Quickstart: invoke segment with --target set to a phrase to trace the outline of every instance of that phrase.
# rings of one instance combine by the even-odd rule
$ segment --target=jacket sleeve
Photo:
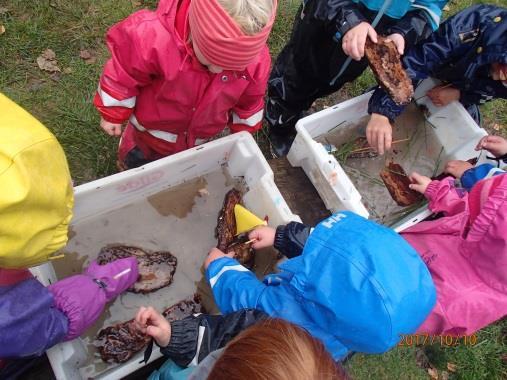
[[[505,173],[504,169],[497,168],[491,164],[485,163],[467,170],[463,174],[461,178],[461,183],[466,190],[470,191],[475,184],[482,179],[489,178],[495,175]]]
[[[461,213],[468,209],[468,195],[465,191],[461,191],[454,186],[454,178],[448,177],[439,181],[433,180],[428,186],[424,195],[429,201],[429,209],[433,212],[443,212],[445,216],[449,216]]]
[[[212,289],[215,300],[221,312],[224,314],[246,308],[257,308],[258,302],[267,285],[258,280],[254,273],[243,266],[237,261],[227,257],[223,257],[212,262],[209,266],[206,272],[207,279]]]
[[[491,79],[484,79],[474,78],[473,85],[467,83],[464,87],[459,85],[455,86],[460,89],[460,102],[466,106],[472,104],[483,104],[496,98],[502,98],[507,99],[507,87],[503,86],[500,81],[495,81]]]
[[[336,24],[336,32],[335,37],[337,40],[343,37],[348,31],[362,22],[369,22],[367,18],[362,14],[357,4],[352,1],[333,1],[333,7],[337,9]]]
[[[271,60],[268,47],[266,46],[260,54],[259,61],[248,86],[232,110],[232,123],[230,127],[232,132],[246,131],[252,133],[262,128],[262,124],[264,105],[264,98],[266,91],[270,68]]]
[[[68,330],[68,318],[55,307],[52,294],[36,279],[32,278],[13,285],[0,287],[0,358],[18,358],[41,355],[49,348],[63,340]]]
[[[161,348],[161,352],[172,360],[181,367],[186,367],[192,364],[196,364],[201,361],[211,352],[223,347],[231,340],[242,331],[268,316],[261,311],[253,309],[243,309],[226,315],[210,315],[202,314],[195,316],[188,317],[182,320],[171,322],[171,340],[167,347]]]
[[[409,12],[404,16],[395,24],[391,27],[387,29],[387,34],[392,34],[397,33],[403,36],[405,41],[405,50],[413,46],[423,39],[427,37],[433,30],[432,24],[423,10],[418,10]]]
[[[291,222],[286,225],[281,225],[277,227],[275,236],[274,247],[288,258],[292,258],[301,255],[302,252],[307,239],[311,232],[311,228],[301,223],[295,222]]]
[[[151,82],[152,76],[159,72],[158,65],[157,49],[147,46],[155,40],[163,38],[157,36],[153,23],[156,23],[150,18],[157,17],[148,11],[139,11],[125,20],[113,26],[108,32],[106,38],[108,47],[111,53],[111,58],[106,62],[93,103],[105,120],[115,123],[125,122],[130,116],[135,106],[139,88]],[[151,34],[152,38],[145,38]]]

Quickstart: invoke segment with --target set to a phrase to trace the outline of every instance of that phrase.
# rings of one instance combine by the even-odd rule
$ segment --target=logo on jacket
[[[340,221],[345,218],[346,218],[346,215],[341,213],[339,213],[331,216],[323,222],[322,223],[323,226],[329,229],[331,229],[335,223],[339,222]]]

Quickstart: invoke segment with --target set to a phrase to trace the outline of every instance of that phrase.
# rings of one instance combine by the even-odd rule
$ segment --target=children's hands
[[[460,179],[465,171],[473,167],[473,165],[468,162],[459,160],[452,160],[448,162],[447,163],[444,169],[444,172],[450,174],[455,177],[455,178]]]
[[[447,105],[453,101],[459,101],[461,93],[459,89],[452,87],[437,86],[428,91],[427,95],[435,106],[442,107]]]
[[[254,239],[258,240],[252,244],[252,248],[259,249],[273,246],[276,232],[276,230],[270,227],[264,226],[256,228],[248,234],[250,240]]]
[[[212,248],[204,262],[204,268],[207,269],[212,262],[223,257],[227,257],[232,258],[234,257],[234,252],[230,252],[226,254],[217,248]]]
[[[432,180],[428,177],[421,175],[416,172],[412,172],[409,177],[412,182],[409,186],[410,188],[411,189],[420,193],[423,194],[425,193],[428,186],[431,182]]]
[[[392,137],[392,127],[390,123],[388,118],[383,115],[374,113],[373,112],[366,128],[366,134],[367,140],[370,146],[377,150],[380,155],[383,155],[385,151],[391,149]]]
[[[349,56],[353,59],[357,61],[361,60],[364,55],[364,48],[367,36],[375,43],[377,43],[377,34],[375,30],[369,23],[365,22],[361,22],[361,23],[352,28],[343,36],[342,43],[342,48],[345,54]]]
[[[101,118],[100,122],[100,126],[105,132],[111,136],[121,136],[122,132],[122,124],[117,124],[109,122]]]
[[[138,312],[135,318],[135,324],[136,328],[145,334],[153,337],[160,347],[165,347],[169,344],[171,336],[171,327],[169,322],[158,312],[152,307],[141,307]]]
[[[394,43],[399,54],[402,55],[404,54],[405,42],[404,38],[401,34],[397,33],[393,33],[387,37],[387,40],[389,40],[393,42]]]
[[[475,150],[479,150],[484,149],[488,151],[496,157],[500,157],[507,154],[507,140],[499,136],[488,135],[482,138],[476,146]]]

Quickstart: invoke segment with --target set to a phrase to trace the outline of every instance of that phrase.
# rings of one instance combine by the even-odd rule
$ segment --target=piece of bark
[[[404,170],[400,165],[393,162],[391,162],[380,172],[380,176],[394,201],[400,206],[409,206],[423,199],[423,195],[409,188],[411,182]]]
[[[172,283],[177,264],[177,258],[169,252],[149,252],[137,247],[117,245],[102,248],[96,261],[101,265],[111,262],[115,260],[130,257],[134,257],[138,260],[139,277],[135,284],[127,290],[134,293],[149,293],[170,285]]]
[[[215,237],[218,239],[217,248],[226,253],[234,250],[234,258],[238,260],[241,264],[250,269],[253,267],[254,261],[254,252],[250,244],[243,244],[248,240],[245,236],[237,237],[236,234],[236,223],[234,211],[235,204],[241,204],[242,196],[238,190],[232,189],[225,195],[223,206],[219,214],[215,231]]]
[[[377,36],[378,41],[376,44],[367,38],[365,45],[365,54],[368,60],[370,66],[380,86],[384,88],[397,105],[402,105],[408,104],[414,95],[414,90],[410,79],[402,65],[400,56],[393,41],[386,41],[386,37]]]
[[[108,362],[122,363],[127,361],[135,354],[143,349],[150,342],[151,337],[144,334],[136,328],[134,319],[128,321],[104,328],[98,333],[96,343],[101,357],[103,361]],[[193,298],[183,300],[168,308],[162,313],[166,319],[170,322],[183,319],[193,314],[205,312],[200,303],[199,297],[195,294]]]

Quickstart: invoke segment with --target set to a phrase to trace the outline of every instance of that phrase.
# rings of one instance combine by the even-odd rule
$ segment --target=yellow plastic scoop
[[[258,226],[267,225],[267,222],[261,219],[248,210],[239,204],[235,204],[234,211],[236,223],[236,235],[249,231]]]

